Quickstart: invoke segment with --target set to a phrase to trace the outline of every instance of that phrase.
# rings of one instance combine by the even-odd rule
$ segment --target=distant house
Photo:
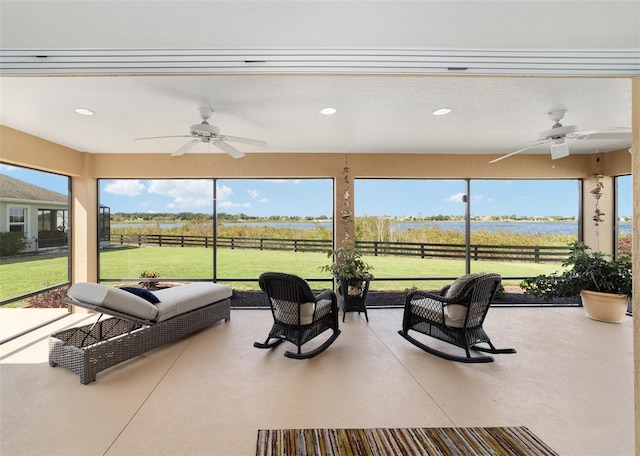
[[[67,196],[5,175],[0,173],[0,232],[23,232],[30,243],[25,251],[35,251],[42,248],[62,246],[68,245],[69,216],[69,200]]]

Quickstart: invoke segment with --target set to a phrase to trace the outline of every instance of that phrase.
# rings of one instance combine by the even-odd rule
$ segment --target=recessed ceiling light
[[[325,107],[320,110],[320,113],[324,115],[331,115],[336,113],[336,108],[330,107]]]
[[[449,114],[452,110],[451,108],[441,108],[436,110],[431,114],[438,116]]]
[[[93,110],[85,108],[75,108],[75,112],[79,114],[87,116],[91,116],[95,114],[95,113]]]

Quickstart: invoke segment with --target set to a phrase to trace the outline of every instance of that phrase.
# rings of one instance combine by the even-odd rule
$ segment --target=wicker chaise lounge
[[[97,373],[153,349],[205,328],[221,320],[230,321],[230,300],[233,289],[223,285],[199,282],[165,289],[146,294],[145,298],[124,290],[100,284],[83,282],[74,284],[68,291],[69,297],[64,302],[112,316],[102,320],[103,315],[93,324],[61,331],[50,336],[49,347],[49,365],[54,366],[60,365],[79,375],[81,383],[87,384],[95,380]]]

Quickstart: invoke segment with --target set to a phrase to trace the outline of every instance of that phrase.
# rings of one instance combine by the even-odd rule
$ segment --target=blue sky
[[[327,179],[273,179],[269,180],[251,179],[218,179],[218,212],[243,213],[253,216],[283,215],[288,216],[332,216],[332,182]],[[462,199],[466,187],[463,180],[400,180],[356,179],[352,193],[357,194],[355,211],[356,215],[387,216],[421,215],[464,215]],[[578,187],[576,181],[478,180],[471,182],[471,213],[478,216],[491,215],[577,215]],[[112,212],[197,212],[212,213],[212,180],[197,179],[184,180],[100,180],[101,203],[110,207]],[[1,164],[0,173],[61,193],[67,193],[67,181],[64,177]],[[631,216],[631,177],[619,179],[620,215]]]

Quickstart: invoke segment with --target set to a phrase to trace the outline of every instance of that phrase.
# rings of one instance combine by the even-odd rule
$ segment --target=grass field
[[[158,272],[161,278],[207,279],[213,277],[213,250],[202,248],[142,247],[126,247],[100,251],[100,279],[138,278],[144,272]],[[326,278],[327,282],[313,283],[312,288],[319,289],[330,287],[330,276],[319,269],[331,260],[324,253],[219,249],[217,259],[217,276],[220,282],[227,284],[238,290],[258,290],[257,278],[262,272],[273,271],[293,273],[306,278]],[[432,289],[439,288],[452,280],[445,279],[464,274],[465,263],[461,260],[426,259],[388,256],[384,257],[366,256],[365,261],[374,267],[373,274],[376,279],[371,284],[372,291],[401,291],[412,287]],[[6,299],[67,281],[67,256],[49,256],[3,258],[0,267],[0,300]],[[488,271],[514,277],[533,276],[558,270],[560,266],[554,263],[527,263],[478,261],[472,263],[472,272]],[[521,280],[505,280],[504,285],[517,285]],[[444,278],[440,280],[420,281],[418,277]],[[392,281],[383,278],[417,278],[412,280]],[[248,281],[229,281],[233,279],[252,279]]]

